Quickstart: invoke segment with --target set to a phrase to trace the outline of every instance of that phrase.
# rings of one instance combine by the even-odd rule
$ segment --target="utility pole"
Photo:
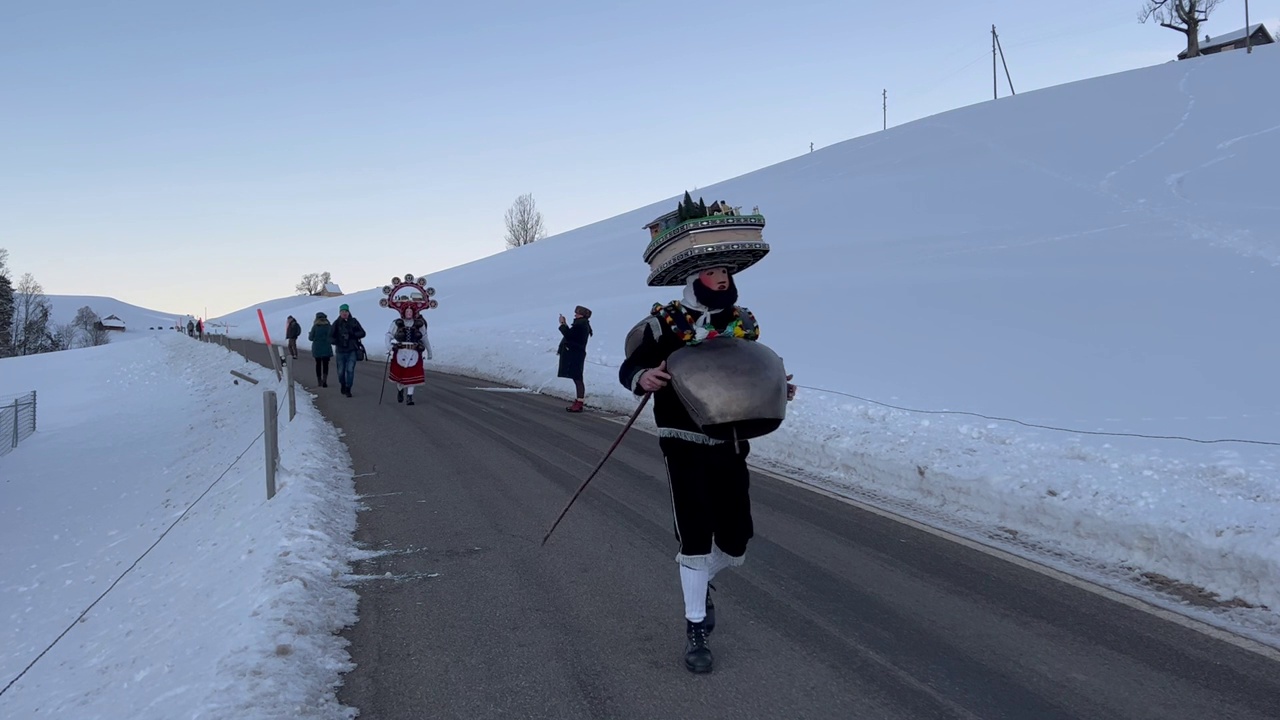
[[[1246,50],[1247,54],[1251,54],[1251,42],[1250,21],[1248,0],[1245,0],[1245,6],[1246,24],[1245,28],[1246,32]]]
[[[993,83],[993,99],[998,99],[997,63],[997,59],[996,55],[997,51],[996,44],[996,26],[993,24],[991,28],[992,40]]]
[[[882,99],[883,125],[882,129],[887,130],[887,89],[883,89],[882,94]]]
[[[1002,65],[1006,74],[1006,78],[1010,88],[1011,95],[1016,95],[1016,92],[1013,87],[1010,75],[1008,70],[1007,63],[1003,54],[1002,44],[1000,43],[997,34],[996,40]]]
[[[1003,64],[1010,90],[1012,95],[1017,95],[1013,87],[1010,74],[1003,53],[1002,46],[999,42],[996,27],[993,23],[992,29],[993,77],[993,99],[998,99],[998,79],[997,52],[998,52],[1000,63]]]

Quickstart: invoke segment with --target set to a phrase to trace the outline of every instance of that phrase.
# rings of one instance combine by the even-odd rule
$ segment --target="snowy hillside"
[[[51,319],[53,324],[71,323],[80,308],[88,306],[102,318],[114,315],[124,321],[126,328],[123,333],[113,333],[111,337],[113,342],[122,339],[134,339],[148,336],[159,330],[172,330],[180,319],[185,326],[187,315],[161,312],[144,308],[107,297],[95,296],[46,295],[52,307]]]
[[[555,379],[556,316],[582,303],[594,311],[587,380],[589,403],[623,411],[635,403],[615,378],[625,333],[655,303],[678,298],[677,290],[645,287],[645,223],[671,209],[681,191],[763,212],[772,254],[739,277],[741,300],[760,319],[763,341],[782,355],[804,388],[782,430],[757,444],[756,458],[788,465],[842,491],[988,533],[1002,532],[1026,546],[1101,561],[1110,569],[1160,573],[1248,603],[1280,608],[1280,453],[1275,446],[1084,435],[979,418],[891,409],[840,393],[915,409],[956,410],[1087,431],[1280,442],[1280,392],[1273,380],[1280,357],[1274,314],[1280,303],[1280,249],[1274,159],[1280,156],[1280,94],[1263,91],[1280,71],[1280,52],[1265,46],[1252,54],[1232,53],[1138,70],[975,105],[840,144],[709,187],[686,189],[672,167],[672,199],[429,277],[441,306],[428,313],[436,366],[568,394],[572,384]],[[333,315],[344,301],[379,339],[394,315],[378,307],[379,291],[291,306],[306,328],[317,309]],[[261,338],[251,307],[230,317],[237,336]],[[413,257],[387,261],[387,277],[422,270]],[[283,328],[286,311],[267,313],[273,335]]]

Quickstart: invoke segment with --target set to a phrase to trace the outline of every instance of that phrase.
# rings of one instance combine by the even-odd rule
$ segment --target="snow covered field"
[[[349,460],[335,429],[319,415],[304,391],[298,395],[298,414],[291,424],[281,411],[279,493],[268,502],[265,491],[262,390],[273,389],[285,397],[273,374],[220,347],[168,332],[131,342],[0,361],[0,396],[38,390],[39,431],[0,461],[0,675],[0,687],[7,685],[66,630],[66,634],[0,697],[0,718],[170,718],[349,717],[332,694],[350,660],[336,631],[355,620],[356,592],[344,586],[357,508]],[[233,384],[232,369],[260,379],[260,385]]]
[[[808,480],[1028,552],[1134,590],[1135,578],[1164,576],[1253,608],[1214,611],[1214,620],[1246,626],[1259,635],[1280,636],[1280,403],[1280,338],[1273,318],[1280,301],[1276,158],[1280,156],[1280,95],[1263,91],[1280,71],[1280,52],[1270,46],[1103,77],[971,106],[846,142],[706,188],[686,188],[672,168],[672,199],[429,277],[441,306],[428,314],[436,367],[570,396],[571,383],[555,379],[556,316],[582,303],[594,311],[587,377],[589,404],[624,412],[635,404],[615,379],[625,333],[655,303],[677,298],[677,291],[645,287],[645,223],[674,207],[682,191],[763,212],[772,254],[739,277],[741,301],[760,318],[763,341],[783,356],[803,388],[783,429],[756,445],[760,461],[789,468]],[[308,328],[314,313],[347,301],[377,341],[394,315],[378,306],[379,290],[330,299],[293,299],[267,318],[277,339],[290,312]],[[1079,431],[1254,442],[1202,442],[1068,432],[973,416],[914,411],[962,411]],[[252,307],[228,317],[235,336],[261,339]],[[424,271],[424,259],[387,265],[387,277]]]

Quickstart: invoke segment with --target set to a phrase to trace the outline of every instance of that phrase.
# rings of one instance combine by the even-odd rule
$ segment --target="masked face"
[[[730,288],[730,274],[727,268],[723,267],[719,267],[702,271],[699,276],[699,280],[706,288],[716,291],[724,291]]]

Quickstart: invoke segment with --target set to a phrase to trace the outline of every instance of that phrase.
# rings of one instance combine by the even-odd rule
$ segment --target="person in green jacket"
[[[317,312],[315,320],[309,334],[309,339],[312,344],[312,354],[315,359],[317,380],[317,384],[321,387],[327,387],[327,379],[331,359],[334,353],[330,337],[331,326],[324,312]]]

